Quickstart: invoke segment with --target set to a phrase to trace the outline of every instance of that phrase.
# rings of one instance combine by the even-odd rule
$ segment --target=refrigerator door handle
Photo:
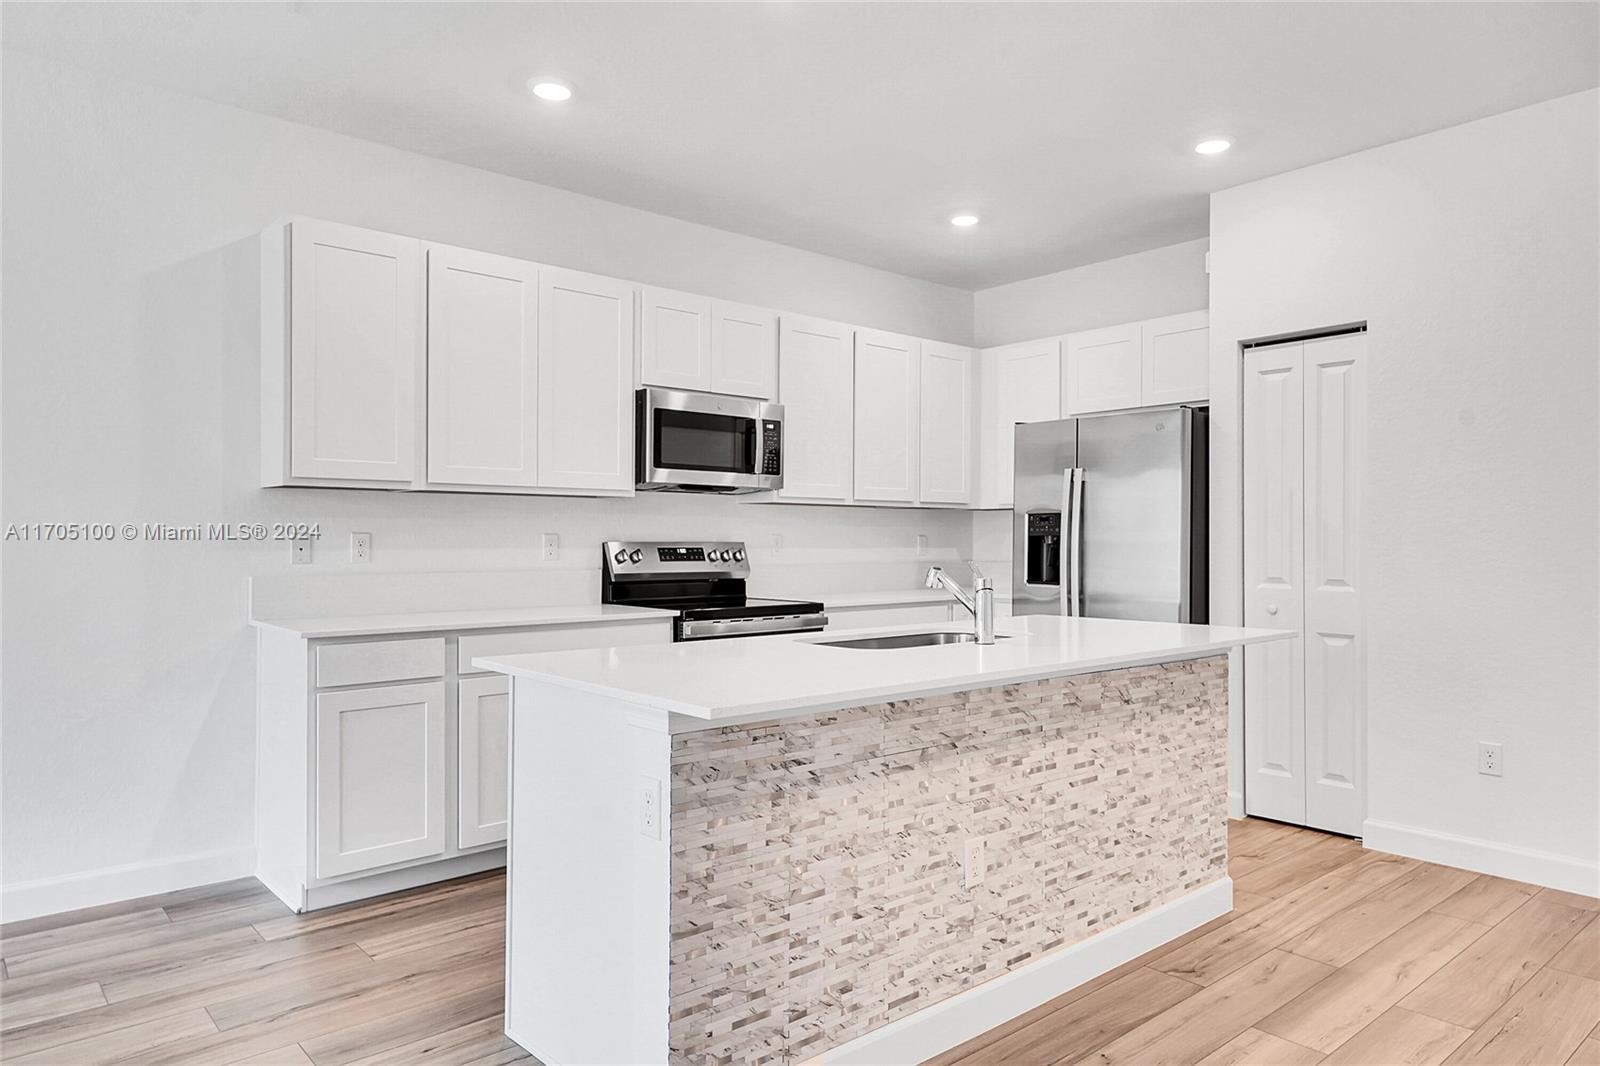
[[[1082,560],[1083,530],[1083,489],[1085,469],[1076,467],[1065,470],[1063,510],[1068,522],[1066,554],[1067,558],[1067,580],[1063,602],[1064,612],[1067,616],[1076,617],[1081,615],[1083,610],[1083,583]]]

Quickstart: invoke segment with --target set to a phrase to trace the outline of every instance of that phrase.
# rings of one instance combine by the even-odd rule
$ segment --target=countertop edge
[[[626,703],[634,707],[695,720],[700,728],[816,713],[850,707],[979,688],[986,688],[1168,662],[1186,661],[1225,653],[1233,648],[1285,639],[1298,634],[1287,630],[1280,634],[1236,638],[1164,650],[1157,649],[1052,665],[1010,669],[911,686],[902,684],[863,688],[832,695],[824,700],[782,700],[725,707],[709,707],[538,671],[517,665],[515,657],[479,656],[470,661],[475,668],[533,680]]]
[[[306,639],[461,632],[495,629],[525,629],[580,625],[626,625],[667,623],[674,617],[675,612],[641,607],[619,607],[616,613],[594,614],[592,604],[573,610],[557,608],[530,609],[549,611],[547,615],[518,615],[514,609],[505,611],[419,612],[414,617],[404,614],[316,618],[248,619],[252,627],[273,629]]]

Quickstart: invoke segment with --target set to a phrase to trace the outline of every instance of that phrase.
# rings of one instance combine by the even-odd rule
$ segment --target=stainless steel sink
[[[976,639],[975,634],[968,632],[937,631],[933,632],[901,633],[881,636],[815,642],[825,646],[861,649],[895,649],[953,644],[974,643]],[[997,636],[997,641],[1010,638]]]

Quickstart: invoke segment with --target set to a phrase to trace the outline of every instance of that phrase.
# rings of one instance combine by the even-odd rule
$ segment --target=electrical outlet
[[[929,547],[929,539],[927,535],[923,534],[917,534],[915,541],[916,558],[927,558]]]
[[[964,888],[972,888],[984,881],[986,874],[986,842],[981,838],[970,838],[965,843],[963,857],[962,884]]]
[[[547,561],[559,560],[560,552],[560,539],[558,534],[552,533],[544,533],[541,540],[542,550],[542,558]]]
[[[781,534],[771,534],[770,541],[771,551],[775,554],[780,553],[783,548],[783,538]]]
[[[312,563],[312,540],[308,538],[291,539],[292,563],[297,565]]]
[[[1478,772],[1485,775],[1496,776],[1503,776],[1503,747],[1502,743],[1480,742],[1478,748]]]
[[[660,780],[642,774],[638,779],[637,787],[638,797],[638,830],[641,836],[655,840],[660,840]]]
[[[350,562],[355,563],[370,563],[372,555],[372,534],[368,532],[352,532],[350,547]]]

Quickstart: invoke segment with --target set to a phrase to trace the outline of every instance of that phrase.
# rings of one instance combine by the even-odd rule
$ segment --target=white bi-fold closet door
[[[1246,813],[1358,836],[1365,811],[1365,647],[1361,603],[1363,576],[1359,535],[1365,463],[1364,388],[1366,333],[1357,332],[1253,349],[1245,353],[1243,401],[1245,625],[1299,630],[1300,638],[1244,648],[1245,806]]]

